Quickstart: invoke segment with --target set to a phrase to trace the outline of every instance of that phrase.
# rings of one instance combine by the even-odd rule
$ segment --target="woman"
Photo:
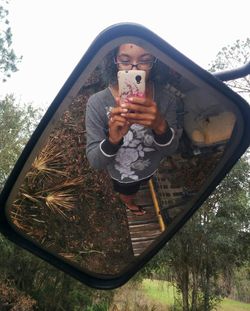
[[[135,215],[142,215],[146,212],[134,203],[135,195],[139,189],[141,184],[150,179],[157,169],[162,158],[173,153],[176,149],[178,145],[178,139],[176,133],[176,106],[175,97],[164,90],[164,86],[160,83],[155,83],[157,75],[156,64],[156,59],[142,47],[131,43],[125,43],[111,53],[112,59],[107,56],[108,63],[106,63],[106,73],[109,77],[109,86],[103,90],[91,96],[88,101],[86,115],[87,145],[86,149],[87,157],[90,163],[94,168],[101,169],[106,168],[113,182],[114,190],[120,194],[120,198]],[[132,97],[121,103],[118,93],[117,72],[120,70],[144,70],[146,74],[146,95],[144,98],[138,97]]]

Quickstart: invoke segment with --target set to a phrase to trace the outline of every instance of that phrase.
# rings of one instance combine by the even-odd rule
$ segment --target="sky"
[[[244,40],[250,36],[249,14],[250,0],[171,0],[156,0],[152,1],[130,0],[117,1],[109,0],[68,0],[8,0],[9,20],[13,35],[13,47],[17,55],[23,57],[18,72],[12,74],[11,78],[5,83],[0,83],[0,98],[9,93],[13,93],[19,102],[28,102],[43,107],[48,107],[87,49],[98,34],[107,27],[120,22],[133,22],[141,24],[154,32],[200,66],[207,69],[222,47],[233,44],[238,38]]]

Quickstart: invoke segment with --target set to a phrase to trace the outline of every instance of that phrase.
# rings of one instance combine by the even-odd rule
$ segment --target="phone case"
[[[145,97],[145,71],[139,70],[131,70],[125,71],[118,71],[118,76],[119,96],[120,96],[122,100],[124,100],[130,96],[143,97]]]

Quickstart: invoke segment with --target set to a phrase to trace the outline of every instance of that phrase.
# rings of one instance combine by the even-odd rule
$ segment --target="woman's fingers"
[[[121,116],[122,116],[128,120],[130,124],[137,124],[145,126],[153,129],[157,129],[162,122],[163,119],[159,111],[155,102],[149,99],[150,100],[144,100],[140,98],[133,98],[133,102],[131,102],[125,103],[121,105],[123,108],[129,109],[127,113],[122,113]]]
[[[126,102],[121,103],[119,99],[117,97],[116,100],[116,106],[111,109],[110,117],[111,116],[112,117],[115,115],[121,115],[123,116],[130,111],[134,111],[142,113],[154,113],[157,109],[155,102],[153,102],[144,98],[135,97],[131,97],[133,98],[129,98]]]
[[[123,117],[118,115],[114,115],[113,117],[112,115],[109,121],[109,127],[122,127],[127,125],[128,123],[127,119]]]
[[[113,107],[110,114],[110,117],[113,117],[117,115],[121,115],[123,113],[127,113],[128,111],[128,109],[120,106],[118,107]]]
[[[118,107],[120,106],[120,97],[116,97],[115,100],[115,106]]]
[[[114,115],[114,116],[110,118],[109,123],[109,138],[111,142],[115,144],[119,142],[129,130],[130,124],[125,118],[118,115]]]
[[[157,116],[159,113],[156,105],[153,104],[151,107],[146,107],[142,105],[138,104],[130,104],[127,106],[128,112],[124,113],[121,113],[121,116],[125,118],[131,122],[131,121],[134,122],[137,120],[154,120],[158,117]]]
[[[121,127],[126,126],[124,125],[138,124],[154,128],[160,115],[155,102],[149,99],[137,97],[128,98],[128,101],[118,104],[121,106],[116,106],[111,110],[110,119],[111,120],[110,126]]]
[[[146,120],[150,121],[151,120],[155,120],[156,117],[155,116],[151,114],[139,113],[127,113],[126,115],[126,119],[130,122],[131,122],[135,123],[134,122],[142,120]]]
[[[134,112],[143,113],[151,113],[152,110],[151,107],[146,107],[142,105],[138,104],[127,104],[126,107],[127,108],[123,107],[128,111],[126,112],[122,112],[121,114],[125,116],[126,113]]]
[[[146,99],[148,98],[142,97],[129,97],[128,100],[128,102],[132,103],[136,103],[146,105],[150,105],[151,100]]]
[[[125,102],[121,104],[121,108],[126,109],[129,111],[144,113],[156,113],[157,111],[157,106],[155,102],[153,101],[147,100],[140,98],[133,98],[133,101],[131,101]]]

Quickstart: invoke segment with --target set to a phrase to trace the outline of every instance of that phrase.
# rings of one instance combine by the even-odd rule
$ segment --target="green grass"
[[[176,290],[175,289],[171,283],[164,281],[145,279],[142,284],[144,292],[151,298],[165,305],[170,305],[174,304],[174,295],[176,294]]]
[[[229,299],[227,299],[227,298],[223,300],[220,306],[219,308],[218,306],[218,311],[250,311],[250,304],[248,303],[244,303],[237,301]]]
[[[168,282],[155,280],[145,279],[143,282],[142,287],[146,295],[151,299],[164,305],[169,306],[174,304],[174,296],[176,293],[176,291],[172,284]],[[250,304],[248,303],[244,303],[226,298],[225,298],[218,307],[217,311],[250,311]]]

